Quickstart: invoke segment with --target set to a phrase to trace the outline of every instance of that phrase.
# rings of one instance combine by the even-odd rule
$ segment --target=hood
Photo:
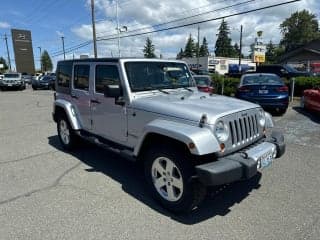
[[[165,94],[161,93],[150,96],[140,96],[133,100],[131,107],[137,109],[144,111],[152,112],[157,114],[166,115],[170,117],[185,119],[186,120],[198,122],[203,114],[207,115],[209,124],[213,124],[216,120],[218,118],[237,112],[259,107],[260,106],[246,101],[219,95],[203,93],[196,91],[193,93],[182,91],[175,93]]]

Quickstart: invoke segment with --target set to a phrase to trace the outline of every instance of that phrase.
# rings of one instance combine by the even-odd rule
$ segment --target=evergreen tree
[[[177,55],[176,59],[182,59],[184,57],[184,53],[182,48],[181,48],[179,53]]]
[[[287,52],[295,49],[302,46],[307,43],[311,41],[320,37],[318,22],[316,15],[308,12],[307,10],[301,10],[303,11],[298,11],[294,13],[288,18],[283,22],[280,25],[281,32],[283,37],[280,43],[284,46]]]
[[[146,58],[156,58],[156,56],[154,52],[155,51],[155,47],[152,43],[151,39],[148,37],[146,40],[146,46],[145,44],[143,51],[145,59]]]
[[[1,73],[8,69],[8,66],[5,59],[2,57],[0,57],[0,64],[3,64],[4,67],[1,69],[0,70]]]
[[[240,49],[239,45],[236,43],[235,43],[233,47],[233,57],[238,58],[239,57]]]
[[[269,63],[275,63],[276,61],[276,48],[271,40],[270,40],[268,44],[266,46],[266,54],[265,52],[266,62]]]
[[[42,71],[46,72],[47,71],[52,71],[53,67],[53,65],[50,57],[47,51],[45,50],[44,50],[41,56],[41,61]]]
[[[202,42],[202,46],[201,44],[199,55],[200,57],[209,56],[209,52],[208,45],[206,38],[204,37]]]
[[[184,57],[188,57],[190,58],[196,56],[196,47],[194,41],[194,39],[193,39],[191,34],[190,34],[185,47],[184,53]]]
[[[231,38],[229,38],[229,34],[230,34],[229,28],[227,22],[223,19],[220,26],[218,30],[219,30],[218,36],[215,47],[215,54],[216,56],[225,57],[232,57],[234,54],[234,50],[232,45],[231,44]]]

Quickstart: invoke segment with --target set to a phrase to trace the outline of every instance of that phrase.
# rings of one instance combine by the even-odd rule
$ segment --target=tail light
[[[278,87],[276,90],[276,91],[281,92],[288,92],[288,87],[286,86],[280,86],[282,87]]]
[[[242,86],[238,88],[238,91],[241,92],[250,92],[250,88],[247,86]]]

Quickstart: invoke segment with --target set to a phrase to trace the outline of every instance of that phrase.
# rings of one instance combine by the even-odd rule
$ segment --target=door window
[[[111,85],[120,85],[120,79],[118,70],[117,66],[113,65],[98,65],[96,66],[95,81],[95,92],[98,93],[104,93],[104,90],[106,86]]]
[[[76,89],[88,91],[89,87],[89,82],[90,66],[88,65],[75,65],[74,68],[74,88]]]

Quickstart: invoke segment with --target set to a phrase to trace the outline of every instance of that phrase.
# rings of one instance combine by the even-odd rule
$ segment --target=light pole
[[[7,53],[8,59],[9,70],[11,71],[11,63],[9,51],[7,39],[7,35],[5,33],[4,37],[6,44]]]
[[[239,54],[239,72],[240,74],[242,69],[241,68],[241,62],[242,48],[242,37],[243,27],[241,24],[240,33],[240,39]]]
[[[128,31],[127,30],[127,26],[122,26],[120,29],[119,24],[118,8],[119,1],[118,3],[118,0],[116,0],[116,15],[117,27],[116,27],[118,38],[118,57],[121,57],[120,44],[120,33]]]
[[[39,58],[40,60],[39,59],[40,63],[40,70],[42,73],[42,61],[41,57],[42,55],[42,50],[40,46],[38,47],[39,51],[40,56],[39,54],[40,57]]]

